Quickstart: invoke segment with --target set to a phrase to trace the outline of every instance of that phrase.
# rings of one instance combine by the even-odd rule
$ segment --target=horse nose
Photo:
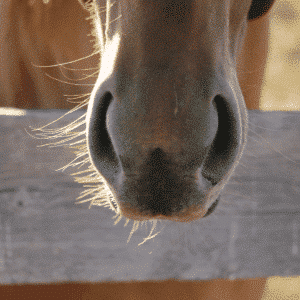
[[[114,197],[118,212],[129,219],[142,220],[157,218],[186,222],[204,217],[212,213],[218,202],[219,193],[222,187],[221,182],[228,177],[239,154],[241,143],[239,118],[229,97],[235,97],[228,92],[228,98],[211,92],[206,98],[200,96],[188,97],[181,88],[174,89],[174,85],[156,75],[156,79],[146,85],[141,83],[127,87],[126,92],[118,92],[111,82],[102,83],[94,94],[87,116],[87,139],[90,158],[98,172],[103,176]]]

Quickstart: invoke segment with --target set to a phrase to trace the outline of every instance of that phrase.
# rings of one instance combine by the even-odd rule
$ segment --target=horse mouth
[[[205,204],[211,196],[210,193],[212,185],[206,187],[205,191],[200,190],[194,185],[187,185],[191,188],[185,193],[184,191],[180,191],[180,184],[177,182],[179,186],[179,190],[166,190],[160,191],[159,185],[147,191],[143,189],[139,190],[136,190],[138,186],[142,186],[140,180],[138,184],[132,184],[135,182],[131,180],[125,180],[121,186],[121,188],[116,190],[112,187],[111,191],[113,196],[109,197],[111,209],[116,213],[133,220],[139,220],[139,221],[155,219],[167,220],[181,222],[190,222],[208,216],[214,212],[219,202],[220,196],[210,204],[208,208]],[[181,184],[185,185],[186,181]],[[186,196],[190,193],[190,197]]]

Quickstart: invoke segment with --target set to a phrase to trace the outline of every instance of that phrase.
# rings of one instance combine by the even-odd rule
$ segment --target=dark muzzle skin
[[[87,125],[87,145],[92,163],[105,180],[114,197],[116,213],[133,220],[163,219],[182,222],[188,222],[205,217],[212,213],[217,205],[220,192],[231,176],[241,157],[246,142],[247,126],[247,111],[237,77],[236,63],[244,38],[247,26],[247,15],[251,4],[251,0],[212,1],[208,0],[198,1],[193,0],[179,1],[130,0],[116,2],[95,26],[97,33],[104,45],[101,53],[100,72],[89,102],[86,121]],[[98,0],[97,7],[109,7],[110,1]],[[106,22],[105,34],[101,25]]]

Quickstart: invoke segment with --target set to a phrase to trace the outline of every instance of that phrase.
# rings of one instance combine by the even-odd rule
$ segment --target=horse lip
[[[113,182],[111,182],[111,187],[114,192],[114,196],[119,196],[116,200],[111,203],[112,209],[116,212],[122,211],[122,207],[130,203],[122,197],[122,189],[124,193],[124,188],[123,184],[125,181],[127,186],[133,186],[139,184],[139,174],[134,174],[132,171],[130,175],[127,172],[126,176],[122,171],[123,175],[115,177]],[[209,195],[212,187],[212,183],[208,180],[203,177],[200,184],[198,187],[200,188],[199,192],[207,199],[212,198]],[[187,218],[197,219],[205,217],[210,215],[215,209],[219,201],[219,198],[212,203],[207,211],[197,217],[198,213],[195,210],[193,214],[191,210],[191,212]],[[155,215],[154,218],[159,219],[167,219],[171,220],[176,221],[175,218],[182,222],[185,216],[181,216],[183,211],[172,214],[172,216]],[[179,176],[187,183],[192,183],[200,179],[195,176]],[[150,215],[146,216],[147,214],[143,216],[139,213],[134,212],[135,208],[132,213],[137,216],[141,216],[141,219],[135,217],[134,219],[140,220],[153,219]],[[190,205],[194,205],[198,206],[196,203],[197,196],[196,196],[194,204],[190,203]],[[144,195],[143,190],[140,195],[143,196]],[[127,188],[125,186],[125,191]],[[203,207],[201,210],[205,209]],[[131,217],[133,215],[130,213]],[[126,194],[128,195],[128,191]]]

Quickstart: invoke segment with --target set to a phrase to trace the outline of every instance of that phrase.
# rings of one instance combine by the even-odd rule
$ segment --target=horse
[[[78,159],[90,164],[88,176],[74,178],[80,182],[87,182],[96,184],[83,195],[90,195],[89,199],[80,202],[90,201],[92,205],[106,205],[117,214],[117,223],[123,216],[128,221],[133,220],[135,229],[140,222],[152,221],[155,227],[157,220],[167,220],[186,223],[206,217],[213,213],[219,202],[221,191],[228,182],[240,160],[246,144],[248,123],[247,108],[257,108],[258,97],[257,92],[260,88],[266,53],[266,28],[267,14],[274,3],[270,0],[218,1],[173,0],[159,1],[130,0],[126,1],[94,0],[87,1],[79,0],[82,7],[89,13],[94,39],[94,53],[85,56],[94,57],[88,68],[93,74],[85,77],[91,80],[97,78],[90,95],[75,108],[87,107],[85,121],[80,120],[64,129],[66,140],[70,145],[70,130],[74,137],[82,136],[81,145],[76,144]],[[29,24],[35,24],[45,38],[37,45],[48,45],[51,54],[59,60],[72,57],[71,53],[85,53],[86,41],[75,45],[79,37],[78,31],[88,29],[78,22],[72,22],[71,17],[59,12],[59,7],[68,6],[82,18],[84,14],[68,2],[43,0],[48,11],[37,1],[31,0],[27,3],[21,1],[18,6],[31,5],[34,11],[31,23],[21,15],[23,45],[29,38],[27,33],[33,31]],[[5,99],[31,99],[31,106],[36,98],[44,99],[45,104],[35,103],[35,107],[49,108],[51,101],[62,91],[49,87],[42,97],[31,97],[25,93],[29,85],[33,85],[40,96],[45,89],[45,80],[39,80],[40,72],[30,76],[25,76],[18,91],[24,91],[22,97],[7,92]],[[36,65],[29,67],[27,61],[38,55],[33,47],[27,47],[23,59],[18,61],[21,70],[31,73],[38,69]],[[52,26],[58,31],[56,24],[62,24],[60,44],[64,45],[62,53],[58,51],[58,45],[54,43]],[[50,66],[47,59],[45,67],[58,66],[67,71],[74,71],[66,67],[70,62]],[[43,136],[53,137],[53,133],[41,128]],[[57,108],[65,108],[61,105],[60,96],[53,105]],[[63,38],[67,30],[77,38]],[[57,21],[52,21],[47,16],[51,10]],[[79,133],[74,131],[81,125],[87,126]],[[10,84],[1,84],[2,89],[9,88]],[[252,94],[248,86],[254,86]]]
[[[139,222],[150,220],[169,220],[177,222],[190,222],[209,216],[217,207],[220,193],[229,180],[240,160],[246,143],[248,123],[247,110],[240,84],[243,80],[239,78],[240,58],[246,42],[247,26],[268,12],[274,1],[220,1],[168,0],[164,1],[142,0],[114,1],[108,0],[84,1],[80,3],[91,13],[96,41],[96,50],[101,54],[98,76],[88,104],[86,119],[86,149],[94,170],[102,177],[112,196],[108,198],[110,207],[119,216]]]
[[[267,50],[268,13],[276,0],[219,0],[215,1],[177,0],[154,1],[138,0],[115,1],[107,0],[78,0],[86,12],[80,10],[74,1],[44,0],[44,8],[39,0],[2,2],[2,6],[16,4],[9,16],[19,15],[20,26],[13,24],[20,34],[8,34],[11,47],[2,47],[2,56],[9,61],[1,71],[9,76],[1,76],[0,94],[5,106],[13,106],[23,108],[70,108],[74,106],[62,102],[62,89],[43,76],[41,69],[57,66],[69,74],[75,75],[75,70],[67,67],[71,62],[80,63],[79,55],[90,60],[86,69],[93,71],[91,76],[86,76],[93,89],[90,95],[75,108],[87,107],[85,118],[57,131],[47,131],[46,126],[39,129],[42,137],[65,136],[63,143],[76,149],[79,162],[89,164],[87,177],[75,177],[77,181],[95,185],[82,196],[89,196],[91,204],[109,206],[116,214],[118,221],[123,217],[136,223],[160,220],[187,222],[207,217],[217,208],[220,193],[232,175],[241,158],[246,142],[248,122],[247,109],[259,109],[259,92],[262,81]],[[246,281],[244,285],[244,298],[259,290],[256,284]],[[211,285],[205,282],[203,291],[205,295],[216,293],[218,282]],[[94,52],[88,55],[89,43],[86,33],[91,30],[95,40]],[[226,290],[231,283],[220,281],[221,290]],[[43,63],[30,64],[39,57],[44,57]],[[260,296],[266,279],[261,279],[259,291]],[[71,143],[70,136],[81,139],[79,143]],[[81,20],[90,15],[91,26]],[[5,30],[9,23],[3,21],[1,28]],[[33,8],[32,19],[28,8],[28,4]],[[56,33],[60,38],[57,43],[53,37]],[[76,130],[81,126],[85,126],[84,132]],[[77,89],[78,85],[71,84],[71,90]],[[41,35],[33,35],[35,27]],[[20,79],[15,69],[20,69]],[[12,88],[16,81],[19,88]],[[5,39],[1,34],[1,45]],[[85,90],[81,96],[87,96]]]

